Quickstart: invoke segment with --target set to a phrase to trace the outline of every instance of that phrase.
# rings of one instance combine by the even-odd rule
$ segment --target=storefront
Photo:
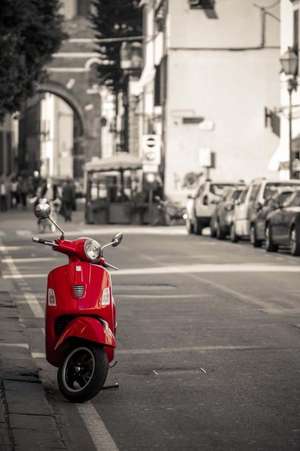
[[[120,153],[113,157],[105,159],[94,158],[86,164],[85,171],[86,202],[85,211],[85,219],[87,224],[143,224],[149,222],[149,204],[146,193],[143,189],[143,183],[142,162],[141,160],[126,153]]]

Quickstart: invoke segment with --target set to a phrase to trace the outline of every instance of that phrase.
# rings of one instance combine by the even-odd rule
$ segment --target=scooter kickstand
[[[114,368],[118,363],[117,359],[116,361],[112,362],[109,366],[110,369]]]
[[[112,389],[116,389],[119,388],[119,384],[117,381],[116,383],[109,385],[104,386],[103,385],[102,390]]]

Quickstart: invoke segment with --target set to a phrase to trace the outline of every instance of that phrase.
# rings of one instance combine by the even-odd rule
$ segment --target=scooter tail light
[[[111,288],[108,287],[104,288],[104,289],[102,293],[101,302],[102,307],[103,306],[108,306],[110,303],[110,289]]]
[[[84,295],[85,290],[85,286],[83,285],[73,285],[72,287],[73,295],[74,297],[79,299],[83,297]]]
[[[48,288],[47,302],[48,306],[54,306],[55,308],[56,304],[56,297],[54,289],[50,288]]]

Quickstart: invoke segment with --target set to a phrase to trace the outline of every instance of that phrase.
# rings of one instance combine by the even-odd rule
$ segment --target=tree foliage
[[[43,75],[43,69],[45,65],[51,58],[52,53],[58,50],[62,40],[66,37],[62,30],[62,17],[59,13],[59,0],[1,0],[0,31],[0,120],[7,113],[13,113],[20,109],[25,99],[33,95],[35,83],[39,81]]]
[[[122,42],[109,42],[105,43],[100,41],[102,39],[135,37],[142,35],[142,11],[137,0],[93,0],[94,11],[91,15],[92,26],[96,33],[96,37],[99,41],[97,45],[97,52],[102,63],[98,67],[99,81],[112,89],[116,94],[122,87],[123,72],[121,66],[121,50]]]

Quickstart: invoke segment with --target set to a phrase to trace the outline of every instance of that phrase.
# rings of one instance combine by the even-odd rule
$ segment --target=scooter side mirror
[[[36,206],[34,210],[35,216],[40,219],[48,219],[50,215],[51,211],[51,209],[50,205],[46,202],[42,203],[42,202],[37,205]]]
[[[112,239],[112,247],[117,247],[121,242],[123,238],[123,234],[121,233],[117,233]]]

